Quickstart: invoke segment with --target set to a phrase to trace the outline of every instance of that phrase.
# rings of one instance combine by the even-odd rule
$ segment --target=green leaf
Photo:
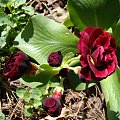
[[[66,62],[75,56],[76,55],[71,52],[67,53],[64,57],[63,60],[64,64]]]
[[[113,35],[115,38],[117,44],[120,48],[120,34],[119,36],[120,30],[120,19],[113,25],[112,29],[113,31]]]
[[[32,98],[36,99],[34,100],[39,100],[40,102],[40,97],[41,97],[43,92],[40,91],[39,88],[36,87],[36,88],[31,89],[31,92],[30,90]]]
[[[36,87],[39,89],[40,93],[40,98],[42,94],[43,95],[47,95],[48,94],[49,84],[44,85],[42,86],[43,85]],[[43,97],[43,96],[42,95],[42,97]]]
[[[34,8],[30,6],[25,6],[21,8],[26,11],[25,12],[25,13],[30,15],[34,15]]]
[[[120,120],[120,68],[117,68],[116,72],[115,72],[110,76],[106,78],[107,79],[101,81],[100,83],[101,85],[102,91],[104,94],[106,103],[107,109],[108,120]]]
[[[0,114],[0,120],[5,120],[5,116],[1,111]]]
[[[34,105],[35,109],[38,109],[40,105],[41,106],[42,106],[42,102],[39,101],[41,100],[34,100],[33,107]]]
[[[93,26],[98,27],[109,28],[114,22],[118,17],[119,15],[119,11],[120,7],[119,0],[69,0],[68,3],[68,8],[71,19],[75,26],[81,29],[85,28],[87,26]]]
[[[68,77],[70,84],[70,86],[74,89],[80,91],[81,90],[85,90],[90,87],[91,87],[97,83],[87,82],[86,83],[82,81],[80,77],[72,71],[71,70]]]
[[[48,82],[51,78],[53,76],[57,74],[58,74],[59,70],[59,68],[55,68],[50,66],[47,64],[42,64],[41,66],[40,64],[40,69],[38,73],[34,75],[25,75],[21,78],[23,79],[19,81],[23,82],[22,83],[32,88],[34,88],[40,85],[44,85],[48,83]]]
[[[71,21],[70,17],[67,17],[64,22],[63,24],[67,27],[69,27],[74,26],[72,22]]]
[[[44,84],[40,82],[34,82],[32,78],[32,80],[30,79],[29,81],[30,76],[26,78],[25,76],[22,78],[20,78],[20,82],[25,85],[31,88],[36,88],[38,86]]]
[[[16,0],[13,2],[13,6],[16,8],[17,8],[21,5],[25,4],[26,2],[26,0]]]
[[[116,55],[117,55],[118,64],[120,65],[120,47],[117,47],[117,51]]]
[[[69,52],[73,52],[76,53],[77,51],[77,44],[78,38],[71,33],[65,26],[50,19],[44,16],[40,15],[35,15],[37,16],[32,17],[30,21],[28,23],[24,30],[16,37],[15,41],[19,42],[17,43],[19,44],[15,46],[17,47],[36,60],[39,64],[46,63],[47,63],[47,59],[49,54],[54,51],[58,51],[58,50],[62,51],[62,53],[63,55]]]
[[[30,107],[32,106],[29,106],[25,105],[25,107],[24,112],[25,116],[29,117],[33,115],[33,113],[34,113],[32,108]]]
[[[54,75],[56,76],[51,77],[50,81],[48,83],[48,87],[55,87],[60,85],[60,77],[58,75]]]
[[[5,37],[0,37],[0,49],[6,45],[6,41]]]
[[[23,88],[17,88],[16,91],[17,96],[20,98],[24,98],[24,93],[25,95],[27,91]]]
[[[13,26],[14,24],[14,23],[10,21],[8,16],[1,7],[0,9],[0,26],[5,25]]]
[[[0,0],[0,6],[4,6],[13,1],[11,0]]]

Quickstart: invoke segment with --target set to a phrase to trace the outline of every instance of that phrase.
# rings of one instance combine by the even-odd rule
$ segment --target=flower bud
[[[50,66],[55,67],[59,67],[61,65],[63,57],[61,52],[59,51],[55,52],[50,53],[49,57],[48,58],[48,62]]]
[[[45,111],[52,117],[56,117],[60,115],[61,114],[62,106],[61,102],[60,101],[63,94],[63,88],[61,87],[56,87],[53,94],[49,97],[46,97],[43,101],[42,105]]]
[[[53,95],[52,93],[52,97],[53,97],[58,100],[60,100],[63,94],[64,90],[62,87],[58,86],[54,89]]]
[[[61,114],[62,106],[60,101],[55,99],[54,97],[48,97],[43,100],[43,104],[42,105],[45,111],[52,117],[56,117],[60,115]]]

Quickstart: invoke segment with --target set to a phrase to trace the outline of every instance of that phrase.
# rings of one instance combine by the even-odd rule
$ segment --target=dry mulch
[[[34,110],[34,114],[32,117],[28,118],[25,116],[23,111],[24,109],[24,101],[20,99],[16,96],[15,89],[18,85],[20,88],[21,84],[19,82],[18,80],[15,84],[14,81],[10,87],[9,84],[5,83],[1,86],[2,88],[2,110],[5,115],[10,119],[8,120],[43,120],[41,119],[48,120],[107,120],[106,117],[106,109],[105,104],[104,97],[100,90],[99,85],[96,85],[84,91],[77,91],[70,89],[66,89],[63,96],[62,100],[63,104],[63,108],[60,116],[54,118],[49,116],[45,113],[46,112]]]

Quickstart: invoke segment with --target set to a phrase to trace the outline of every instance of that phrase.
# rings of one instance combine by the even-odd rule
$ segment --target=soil
[[[101,91],[99,84],[96,85],[84,91],[77,91],[70,89],[66,89],[65,91],[62,99],[63,103],[63,108],[60,116],[55,118],[51,117],[44,112],[38,111],[36,110],[34,115],[30,118],[26,118],[23,112],[24,107],[24,103],[23,100],[19,99],[16,95],[15,91],[16,87],[21,85],[19,81],[19,80],[12,83],[11,84],[13,85],[9,85],[7,82],[4,82],[0,83],[1,85],[1,106],[0,110],[2,110],[5,115],[10,119],[8,120],[107,120],[106,115],[106,109],[104,97],[103,93]],[[68,17],[68,13],[66,9],[66,6],[67,0],[41,0],[37,1],[34,1],[33,4],[34,9],[35,7],[36,13],[37,14],[42,14],[58,22],[63,23],[66,18]],[[69,29],[73,29],[73,33],[74,31],[74,29],[72,28]],[[27,3],[30,4],[31,1]]]

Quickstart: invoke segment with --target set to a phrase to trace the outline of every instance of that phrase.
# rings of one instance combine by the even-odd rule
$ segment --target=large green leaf
[[[119,65],[120,63],[120,34],[119,36],[120,32],[120,19],[117,19],[119,20],[115,22],[112,27],[112,32],[115,39],[118,47],[117,50],[117,57]]]
[[[60,69],[59,68],[55,68],[50,66],[47,64],[42,64],[41,66],[40,64],[40,69],[37,74],[33,75],[29,75],[25,74],[24,77],[23,75],[21,81],[20,79],[21,83],[22,83],[32,88],[34,88],[41,85],[46,85],[51,78],[55,75],[58,74]]]
[[[72,21],[76,27],[80,28],[84,28],[86,26],[94,26],[98,27],[99,25],[99,27],[108,28],[111,26],[112,26],[113,22],[118,18],[120,6],[119,5],[119,0],[69,0],[68,3],[68,8],[70,15]]]
[[[112,75],[108,77],[104,80],[103,80],[100,82],[102,90],[104,94],[106,103],[107,109],[108,120],[120,120],[120,70],[118,67],[116,71],[116,72],[112,74]]]
[[[112,28],[113,34],[116,40],[117,45],[120,47],[120,34],[119,36],[120,32],[120,19],[115,23],[114,24]]]
[[[17,47],[23,51],[30,56],[34,58],[37,62],[41,64],[43,63],[47,63],[47,58],[49,54],[53,51],[58,51],[58,50],[62,51],[63,55],[69,52],[77,53],[77,44],[78,38],[71,33],[65,26],[50,19],[44,16],[40,15],[35,15],[37,16],[32,17],[23,31],[16,37],[15,41],[20,42],[15,46]]]

